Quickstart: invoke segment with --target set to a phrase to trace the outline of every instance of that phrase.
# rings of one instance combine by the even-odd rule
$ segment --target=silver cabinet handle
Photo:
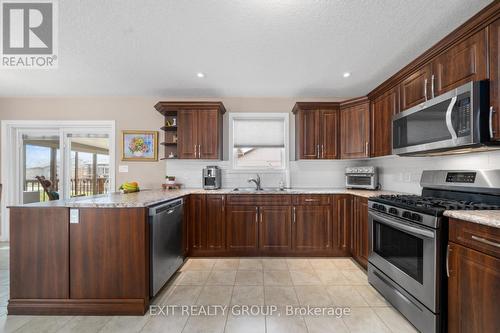
[[[320,159],[320,147],[319,149],[320,145],[317,145],[316,149],[317,147],[317,155],[316,153],[318,159],[319,157]]]
[[[427,77],[424,81],[424,93],[425,101],[429,100],[428,99],[427,92],[427,81],[428,83]]]
[[[449,258],[450,246],[448,243],[446,253],[446,271],[448,279],[450,277],[449,270]]]
[[[258,207],[255,207],[255,222],[258,223]]]
[[[195,156],[193,157],[197,158],[197,145],[194,145],[194,154]]]
[[[321,149],[322,153],[321,151],[321,157],[324,158],[324,145],[321,145]]]
[[[316,202],[320,200],[318,199],[313,199],[307,198],[303,201],[308,202]]]
[[[432,74],[431,79],[431,98],[434,98],[435,97],[434,86],[434,82],[435,76],[436,75]]]
[[[295,225],[296,221],[296,207],[293,207],[293,222]]]
[[[492,106],[490,106],[489,113],[489,125],[490,139],[493,139],[495,134],[495,131],[493,129],[493,116],[495,112],[494,107]]]
[[[500,248],[500,243],[499,243],[485,239],[486,238],[479,237],[472,235],[471,237],[472,239],[485,244],[490,245],[495,247]]]
[[[198,145],[198,158],[201,158],[201,145]]]
[[[369,152],[369,142],[366,142],[365,145],[365,155],[368,156]]]

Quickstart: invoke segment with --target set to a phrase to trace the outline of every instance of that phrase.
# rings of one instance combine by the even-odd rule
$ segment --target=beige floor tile
[[[286,259],[280,258],[266,258],[262,259],[262,261],[263,266],[264,270],[288,270],[288,266],[286,262]]]
[[[24,325],[15,332],[18,333],[46,333],[55,332],[62,328],[66,323],[70,321],[73,317],[69,316],[33,316],[31,320],[30,320]]]
[[[3,270],[0,270],[0,286],[5,286],[9,284],[9,270],[5,269],[1,269]]]
[[[262,264],[262,260],[259,258],[241,258],[240,260],[238,269],[241,270],[262,270],[263,268]]]
[[[386,333],[391,331],[388,328],[370,307],[361,307],[357,308],[355,307],[351,309],[351,314],[342,318],[344,322],[352,333],[364,333],[368,332],[373,333]]]
[[[15,331],[20,328],[27,323],[34,317],[30,316],[8,316],[2,315],[4,316],[0,316],[0,332],[6,333],[10,333]]]
[[[389,328],[392,332],[397,333],[417,333],[418,331],[395,309],[391,307],[377,307],[372,309],[378,316]]]
[[[236,274],[235,285],[263,285],[263,272],[260,270],[239,270]]]
[[[287,264],[290,270],[291,270],[312,271],[313,269],[308,259],[302,258],[290,258],[286,259]]]
[[[226,323],[227,315],[216,315],[214,316],[190,316],[184,328],[183,333],[223,333]]]
[[[233,286],[210,286],[206,285],[203,289],[198,297],[197,304],[202,305],[228,305],[230,304],[233,288]]]
[[[341,333],[350,333],[347,327],[341,318],[337,318],[333,316],[305,316],[304,319],[309,333],[324,333],[328,332]]]
[[[326,291],[324,286],[295,286],[295,290],[298,298],[301,305],[318,306],[328,306],[334,304]]]
[[[287,270],[271,270],[269,271],[264,271],[263,278],[264,276],[264,285],[292,285],[292,282],[290,272]]]
[[[61,329],[56,332],[61,333],[71,333],[75,332],[82,333],[91,333],[98,332],[110,321],[112,317],[106,316],[75,316],[64,325]]]
[[[327,258],[311,258],[313,259],[309,259],[309,261],[314,270],[338,270],[338,268],[332,263],[331,259]]]
[[[308,271],[298,270],[300,271],[294,270],[290,270],[292,281],[294,285],[320,285],[322,284],[319,278],[316,273],[312,270]]]
[[[332,258],[331,261],[338,269],[345,270],[354,269],[352,270],[357,270],[361,269],[357,266],[351,258]]]
[[[213,270],[227,270],[234,271],[238,269],[240,260],[239,258],[224,258],[222,259],[217,259],[213,268]]]
[[[327,286],[326,289],[330,296],[334,305],[340,307],[356,307],[363,306],[367,307],[368,305],[365,300],[353,286]]]
[[[192,305],[196,304],[197,299],[201,292],[202,288],[201,286],[176,286],[169,295],[166,296],[164,300],[163,300],[158,304],[179,305]]]
[[[368,279],[366,273],[360,270],[342,270],[343,275],[345,276],[348,281],[349,284],[354,285],[368,285]]]
[[[190,258],[183,266],[180,271],[190,271],[195,270],[208,271],[212,270],[214,266],[217,259],[199,258]]]
[[[234,286],[231,301],[231,305],[264,305],[264,286]]]
[[[150,317],[146,324],[140,332],[143,333],[181,333],[186,323],[190,316],[184,316],[180,314],[165,316],[162,315]]]
[[[390,306],[390,305],[376,289],[369,285],[365,285],[367,286],[355,286],[354,288],[358,291],[368,304],[368,305],[373,307],[378,306],[386,306],[384,307]]]
[[[297,305],[299,304],[295,290],[292,286],[267,286],[264,288],[265,304],[268,305],[275,305],[280,306],[293,305]]]
[[[203,285],[207,282],[208,278],[210,275],[211,271],[206,271],[196,270],[188,271],[190,270],[181,272],[179,279],[174,282],[178,285]]]
[[[265,333],[266,329],[265,316],[241,315],[232,315],[231,312],[228,316],[225,329],[225,333]]]
[[[345,285],[349,284],[349,281],[341,271],[337,269],[333,270],[322,270],[316,269],[315,271],[321,282],[326,285]]]
[[[295,316],[273,315],[271,316],[266,316],[266,323],[267,333],[307,333],[307,328],[305,324],[304,319],[301,317]]]
[[[213,270],[210,275],[206,283],[208,285],[234,285],[236,276],[236,270],[232,271],[228,270]]]
[[[150,314],[147,314],[143,316],[115,316],[110,319],[98,333],[129,333],[140,332],[141,330],[146,324],[150,318]]]

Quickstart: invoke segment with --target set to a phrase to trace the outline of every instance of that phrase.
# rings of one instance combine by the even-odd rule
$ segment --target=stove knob
[[[389,211],[389,213],[394,215],[398,215],[398,210],[395,208],[390,208]]]
[[[421,222],[422,220],[422,216],[419,214],[414,213],[411,215],[411,219],[415,221]]]
[[[406,212],[403,212],[402,216],[403,218],[412,219],[412,213],[408,211],[404,211]]]

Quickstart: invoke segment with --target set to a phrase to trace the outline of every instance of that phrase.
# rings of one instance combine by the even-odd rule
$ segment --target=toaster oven
[[[366,167],[347,167],[345,171],[346,183],[346,188],[361,189],[368,189],[373,190],[377,189],[379,185],[378,181],[378,177],[377,168],[373,166]]]

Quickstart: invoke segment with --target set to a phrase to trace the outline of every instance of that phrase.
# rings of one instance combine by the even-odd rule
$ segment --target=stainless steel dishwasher
[[[155,296],[158,292],[182,264],[184,260],[182,236],[183,216],[183,199],[179,199],[157,205],[149,208],[150,238],[150,297]]]

